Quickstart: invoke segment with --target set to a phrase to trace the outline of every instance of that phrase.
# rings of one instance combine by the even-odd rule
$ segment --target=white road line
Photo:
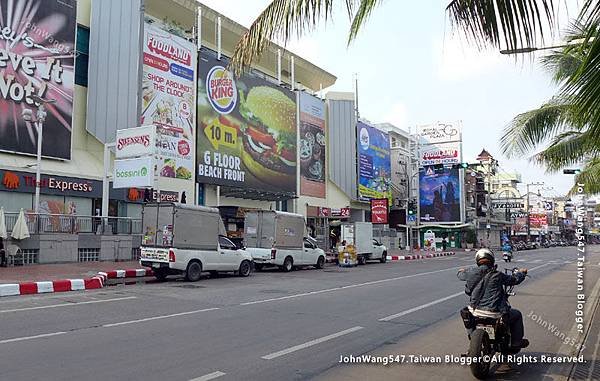
[[[363,329],[360,325],[352,328],[342,331],[326,336],[298,345],[276,352],[260,357],[266,360],[270,360],[292,353],[315,345],[337,338],[357,331]]]
[[[109,327],[113,327],[131,324],[144,322],[163,319],[175,317],[188,315],[211,311],[215,310],[219,310],[221,308],[209,308],[205,309],[190,311],[179,313],[152,317],[134,320],[114,323],[102,325],[102,327],[108,328]]]
[[[451,270],[455,270],[464,267],[462,266],[459,266],[450,268],[432,271],[391,278],[384,279],[362,283],[343,286],[328,289],[318,290],[310,292],[291,295],[282,297],[260,300],[242,303],[239,305],[244,306],[284,300],[313,295],[336,291],[365,286],[378,284],[398,280],[411,278],[423,275],[428,275]]]
[[[222,376],[226,375],[226,373],[220,371],[216,371],[216,372],[211,373],[200,377],[189,380],[190,381],[207,381],[215,379]]]
[[[44,309],[53,308],[66,307],[89,304],[94,304],[108,302],[127,300],[135,299],[138,297],[132,296],[128,297],[116,298],[109,299],[97,300],[81,302],[69,303],[64,303],[52,305],[32,307],[14,309],[4,310],[0,310],[0,313],[16,312],[25,311]]]
[[[528,271],[532,271],[546,266],[550,265],[549,263],[545,263],[545,264],[529,269],[528,270]]]
[[[438,299],[428,303],[404,311],[396,314],[392,315],[379,319],[379,321],[389,321],[406,315],[426,308],[443,302],[456,297],[460,295],[464,295],[464,291],[459,292],[443,298]]]
[[[10,339],[2,340],[0,340],[0,344],[3,344],[15,342],[30,340],[41,338],[56,336],[61,335],[66,333],[68,332],[61,331],[59,332],[58,332],[43,334],[32,336],[22,337]]]

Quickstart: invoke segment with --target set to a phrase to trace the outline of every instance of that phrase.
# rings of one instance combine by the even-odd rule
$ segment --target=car
[[[376,259],[380,258],[379,259],[381,263],[385,263],[387,259],[387,247],[381,243],[376,239],[373,239],[373,252],[371,258]]]

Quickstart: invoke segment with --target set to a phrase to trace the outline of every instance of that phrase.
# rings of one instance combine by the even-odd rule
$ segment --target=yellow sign
[[[233,127],[224,124],[220,122],[219,118],[215,118],[205,125],[204,133],[208,139],[215,150],[221,145],[232,148],[235,148],[237,144],[237,129]]]

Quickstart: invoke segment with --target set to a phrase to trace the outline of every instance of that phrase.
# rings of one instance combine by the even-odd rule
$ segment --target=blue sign
[[[357,128],[358,175],[358,199],[365,200],[386,198],[391,199],[391,172],[390,149],[389,138],[388,134],[364,123],[358,121]]]
[[[432,165],[420,170],[420,216],[421,222],[429,223],[444,222],[461,222],[460,191],[461,191],[460,182],[459,169],[455,168],[447,168],[435,169]]]

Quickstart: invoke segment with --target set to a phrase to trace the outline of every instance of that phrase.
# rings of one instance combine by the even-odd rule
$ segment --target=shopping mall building
[[[323,93],[337,81],[333,74],[273,43],[254,66],[240,77],[232,77],[227,67],[237,42],[246,30],[242,25],[192,0],[16,0],[13,8],[1,9],[3,20],[12,20],[12,25],[2,25],[4,38],[0,43],[0,49],[7,53],[0,85],[2,116],[0,120],[0,204],[7,213],[9,223],[19,210],[34,211],[37,143],[36,117],[40,102],[31,96],[38,95],[44,102],[43,135],[40,190],[40,214],[90,217],[87,227],[69,225],[71,231],[98,233],[93,217],[102,214],[102,186],[106,159],[112,176],[114,164],[114,148],[105,158],[105,149],[115,144],[135,144],[138,140],[116,141],[117,131],[150,124],[157,125],[157,153],[153,193],[135,186],[109,190],[108,216],[139,219],[145,197],[220,207],[230,235],[242,232],[244,208],[274,209],[301,213],[324,245],[331,227],[348,220],[369,221],[369,203],[359,200],[355,101],[352,93]],[[45,247],[39,240],[20,244],[40,252],[38,262],[77,260],[76,253],[59,258],[49,256],[57,246]],[[79,237],[79,248],[99,249],[101,259],[113,258],[105,252],[106,243]],[[129,234],[137,227],[130,221],[112,232]],[[32,110],[33,120],[23,118],[23,109]],[[50,230],[62,231],[64,223],[57,221]],[[124,246],[136,248],[136,241]]]

